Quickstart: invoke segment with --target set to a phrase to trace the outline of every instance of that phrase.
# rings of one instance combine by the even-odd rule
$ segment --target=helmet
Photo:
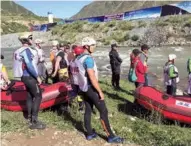
[[[78,55],[82,54],[84,51],[83,47],[79,46],[76,46],[73,51],[74,51],[75,54]]]
[[[59,45],[59,42],[57,40],[53,40],[55,41],[52,41],[52,45],[55,46]]]
[[[31,39],[32,39],[32,33],[30,32],[23,32],[25,33],[21,33],[19,36],[19,40],[28,39],[26,40]]]
[[[35,42],[36,44],[40,44],[44,42],[40,39],[36,39]]]
[[[84,37],[86,38],[83,38],[82,42],[82,46],[88,45],[88,46],[92,45],[96,45],[96,41],[92,38],[88,37]]]
[[[168,59],[171,61],[175,59],[176,59],[176,55],[174,54],[169,54]]]

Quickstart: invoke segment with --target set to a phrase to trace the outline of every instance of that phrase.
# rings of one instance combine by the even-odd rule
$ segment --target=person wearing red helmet
[[[83,99],[79,96],[78,95],[79,90],[78,81],[78,75],[79,71],[78,67],[76,63],[76,57],[82,54],[84,51],[83,47],[74,45],[73,44],[72,51],[74,58],[70,61],[69,68],[71,83],[71,84],[73,91],[73,96],[76,97],[77,95],[77,100],[79,104],[79,111],[81,111],[82,113],[84,104],[83,102]]]

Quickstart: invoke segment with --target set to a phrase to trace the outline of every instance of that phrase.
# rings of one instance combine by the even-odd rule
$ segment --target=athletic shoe
[[[33,124],[28,127],[31,129],[38,129],[42,130],[46,128],[46,125],[40,121],[35,121],[31,123]]]
[[[123,143],[124,139],[117,136],[113,136],[115,137],[108,137],[108,143]]]
[[[89,135],[86,136],[87,141],[88,140],[91,140],[97,137],[97,135],[94,131],[93,134]]]

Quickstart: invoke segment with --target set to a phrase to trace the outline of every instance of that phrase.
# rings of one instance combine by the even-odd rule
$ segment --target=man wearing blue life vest
[[[187,69],[189,76],[189,80],[188,89],[188,93],[190,97],[191,95],[191,58],[189,58],[187,62]]]
[[[38,75],[37,68],[38,58],[38,54],[35,48],[32,48],[32,35],[33,34],[25,32],[27,33],[23,33],[19,36],[19,40],[22,44],[22,47],[15,51],[14,54],[14,65],[13,69],[14,73],[14,76],[18,78],[21,78],[21,80],[25,85],[28,93],[26,102],[28,114],[29,128],[32,129],[45,129],[46,125],[39,121],[38,118],[38,114],[40,105],[42,98],[42,94],[39,86],[42,82],[39,76]]]
[[[87,37],[86,37],[82,40],[82,44],[84,51],[84,53],[78,56],[76,60],[77,65],[79,70],[78,78],[78,82],[79,88],[82,91],[84,99],[85,107],[84,122],[87,133],[86,140],[91,140],[97,137],[97,135],[94,129],[92,129],[91,124],[91,115],[93,107],[93,105],[97,108],[100,114],[101,123],[107,135],[109,144],[110,143],[122,143],[124,139],[114,135],[110,127],[109,121],[108,118],[108,111],[106,107],[104,99],[104,95],[99,85],[98,80],[98,73],[95,61],[91,55],[93,53],[96,46],[96,42],[93,38]]]

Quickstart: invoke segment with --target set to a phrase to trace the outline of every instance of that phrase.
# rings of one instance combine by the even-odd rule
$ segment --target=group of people
[[[147,76],[148,71],[148,67],[147,63],[148,57],[148,52],[149,48],[148,45],[145,44],[141,46],[141,51],[138,49],[134,49],[130,55],[130,68],[134,69],[134,73],[136,77],[136,80],[132,81],[136,84],[135,85],[136,88],[142,85],[148,85],[148,74]],[[111,66],[112,76],[112,86],[116,88],[116,89],[120,89],[120,75],[122,59],[120,57],[118,51],[118,47],[116,43],[115,43],[111,45],[111,50],[109,53],[110,62]]]
[[[147,61],[148,63],[148,54],[149,46],[145,44],[141,45],[141,50],[137,49],[134,49],[130,55],[130,65],[129,80],[130,82],[134,82],[136,88],[137,88],[144,85],[144,86],[148,86],[149,84],[148,77],[148,73],[149,71]],[[176,95],[177,87],[178,82],[179,84],[179,75],[178,70],[175,64],[176,55],[174,54],[169,54],[168,57],[168,61],[165,63],[164,68],[164,78],[163,76],[164,83],[166,87],[166,93],[170,95]],[[109,54],[111,67],[112,75],[112,84],[116,89],[120,89],[119,83],[120,81],[120,68],[122,61],[122,60],[119,56],[118,52],[118,48],[117,44],[112,44],[111,46],[111,50]],[[188,80],[188,86],[187,93],[190,97],[191,95],[191,58],[189,58],[187,62]],[[133,81],[132,77],[133,78],[135,79]]]
[[[75,91],[76,95],[79,93],[83,96],[83,100],[85,105],[84,121],[84,125],[87,132],[86,139],[91,140],[97,137],[97,133],[91,126],[91,114],[93,110],[93,105],[97,108],[100,114],[100,120],[104,130],[107,135],[109,143],[122,143],[124,139],[115,135],[114,134],[111,129],[108,117],[108,111],[104,99],[104,95],[98,81],[98,72],[95,60],[92,55],[96,47],[96,41],[90,37],[83,38],[80,46],[74,45],[71,47],[70,43],[65,44],[57,41],[56,40],[52,42],[52,48],[50,51],[51,70],[49,70],[45,60],[45,54],[41,46],[42,40],[38,39],[33,42],[33,37],[31,33],[23,33],[18,37],[23,46],[15,51],[13,57],[13,69],[14,77],[20,79],[25,84],[27,92],[28,93],[26,102],[28,114],[28,124],[31,129],[45,129],[46,125],[38,119],[39,108],[42,100],[42,94],[40,88],[40,84],[48,82],[48,78],[52,78],[53,83],[63,81],[71,83],[73,91]],[[134,82],[136,88],[144,85],[148,85],[148,67],[147,63],[148,59],[148,53],[149,47],[145,44],[141,46],[141,50],[137,49],[133,50],[130,56],[130,66],[134,71],[135,78]],[[176,85],[179,80],[178,76],[178,71],[174,63],[176,55],[170,53],[168,60],[164,68],[164,79],[167,89],[167,93],[173,95],[176,93]],[[120,90],[120,68],[122,60],[119,56],[117,43],[111,45],[111,50],[109,54],[112,74],[112,86]],[[1,89],[5,89],[10,83],[5,68],[1,62],[0,69],[1,67],[1,77],[5,80],[1,84]],[[189,86],[188,93],[191,97],[191,57],[187,63],[187,67],[189,74]],[[0,59],[4,59],[2,55]]]
[[[104,99],[104,95],[99,85],[98,78],[98,72],[97,68],[96,63],[92,55],[96,47],[96,42],[93,38],[87,37],[83,38],[80,46],[73,45],[70,50],[70,44],[62,44],[57,41],[53,41],[53,47],[50,52],[50,59],[52,63],[52,69],[51,73],[46,70],[44,51],[42,50],[41,45],[42,41],[38,39],[33,42],[33,37],[31,33],[23,33],[19,36],[19,40],[22,44],[22,47],[18,49],[14,52],[13,63],[13,69],[14,77],[19,79],[19,77],[26,87],[27,92],[28,94],[26,100],[27,109],[28,113],[28,123],[30,129],[45,129],[46,125],[41,121],[39,121],[38,117],[39,109],[42,98],[42,94],[40,88],[40,84],[42,84],[43,80],[46,82],[46,78],[50,76],[53,80],[53,83],[60,81],[65,81],[71,83],[74,90],[82,95],[85,106],[84,121],[84,126],[87,131],[86,139],[91,140],[97,137],[96,131],[92,128],[91,123],[91,116],[93,109],[93,105],[97,108],[100,114],[100,121],[107,136],[109,143],[121,143],[125,140],[120,137],[115,135],[111,129],[108,117],[108,111]],[[10,84],[7,79],[6,84]]]

